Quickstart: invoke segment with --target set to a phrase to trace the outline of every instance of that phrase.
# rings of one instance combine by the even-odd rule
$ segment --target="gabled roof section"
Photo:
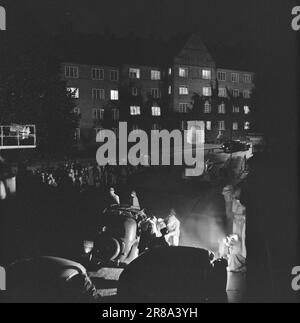
[[[192,34],[187,40],[177,55],[176,54],[175,61],[177,63],[183,63],[191,65],[198,65],[202,66],[213,67],[215,66],[215,62],[213,58],[205,45],[199,36],[195,34]]]

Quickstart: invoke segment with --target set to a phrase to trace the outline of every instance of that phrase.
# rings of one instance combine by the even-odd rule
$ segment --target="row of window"
[[[79,70],[78,66],[65,66],[65,77],[68,78],[79,78]],[[92,68],[91,71],[91,79],[94,80],[104,80],[105,76],[104,71],[104,69],[98,68]],[[119,79],[119,71],[117,70],[110,70],[109,73],[109,77],[110,81],[118,81]]]
[[[140,79],[141,77],[141,69],[139,68],[129,68],[129,78],[134,79]],[[153,80],[161,80],[161,71],[159,70],[151,70],[150,73],[150,79]]]
[[[231,74],[230,72],[230,81],[234,83],[238,83],[240,82],[240,74],[236,72],[232,72]],[[218,81],[227,81],[227,72],[223,71],[218,71],[217,73],[217,77]],[[242,82],[246,83],[250,83],[252,82],[252,78],[251,74],[244,74],[241,76],[242,78]]]
[[[92,99],[95,100],[105,100],[105,89],[92,88]],[[79,88],[69,87],[66,89],[72,94],[73,98],[74,98],[78,99],[80,95],[79,90]],[[117,90],[111,90],[109,91],[110,95],[110,100],[119,100],[119,91]]]
[[[65,77],[68,78],[79,78],[79,70],[78,66],[65,66]],[[104,80],[105,78],[105,72],[103,68],[91,68],[91,79],[94,80]],[[141,77],[141,70],[138,68],[129,68],[129,78],[134,79],[140,79]],[[113,70],[113,69],[109,71],[109,77],[110,81],[118,81],[119,79],[119,71],[117,70]],[[161,80],[161,71],[159,70],[151,70],[150,73],[150,79],[153,80]]]
[[[92,100],[105,100],[105,89],[92,88]],[[159,88],[151,88],[151,94],[153,98],[161,98],[161,92]],[[68,91],[72,93],[73,97],[77,99],[79,98],[79,88],[69,87]],[[189,88],[186,86],[179,86],[179,95],[189,95]],[[110,90],[110,100],[118,100],[119,96],[118,94],[118,90]],[[211,96],[211,87],[203,87],[202,92],[204,96]],[[226,88],[219,88],[219,97],[227,97],[227,92]],[[251,90],[243,90],[243,97],[247,99],[251,97]],[[137,87],[132,87],[131,92],[132,96],[138,96],[139,91]],[[239,97],[240,93],[239,89],[232,89],[232,97]],[[171,88],[170,86],[167,93],[171,94]]]
[[[217,121],[217,126],[219,131],[223,131],[226,130],[226,124],[224,120],[219,120],[221,121]],[[236,121],[232,122],[232,130],[236,131],[239,130],[239,122],[234,122]],[[212,130],[212,121],[207,121],[205,122],[206,130],[208,130],[208,131]],[[250,128],[250,123],[251,122],[247,121],[243,123],[243,129],[245,130],[249,130]]]
[[[179,77],[188,78],[189,76],[189,69],[186,67],[179,67],[178,73]],[[212,74],[210,69],[202,69],[201,75],[202,79],[209,80],[213,79],[212,78]],[[169,71],[169,75],[170,75],[172,71],[170,68]]]
[[[189,104],[187,103],[179,103],[179,110],[177,110],[181,113],[187,113],[189,110]],[[207,100],[204,105],[204,109],[203,112],[206,113],[210,113],[212,112],[212,108],[210,103]],[[218,105],[218,113],[221,114],[225,114],[226,112],[226,107],[225,103],[220,103],[222,104]],[[248,105],[244,105],[243,108],[245,114],[249,114],[250,113],[250,109]],[[238,106],[233,106],[232,111],[234,113],[240,113],[240,107]]]
[[[210,69],[202,69],[202,79],[207,80],[211,80],[212,78],[212,73]],[[186,67],[179,67],[179,77],[181,77],[185,78],[189,77],[189,69]],[[239,83],[240,81],[240,74],[236,72],[232,72],[231,74],[230,72],[230,78],[231,82],[235,83]],[[229,72],[222,71],[218,71],[217,74],[217,79],[220,81],[226,81],[227,79],[227,73]],[[242,74],[242,79],[244,83],[250,83],[252,82],[252,78],[251,74]],[[169,74],[171,74],[171,70],[169,68]]]
[[[93,109],[93,118],[96,120],[100,120],[104,119],[104,109],[102,108],[97,108]],[[139,106],[130,106],[130,114],[133,115],[141,115],[141,107]],[[158,106],[152,106],[151,110],[152,114],[152,116],[161,116],[161,108]],[[119,109],[115,108],[114,108],[110,111],[112,111],[112,116],[113,120],[118,120],[119,118]],[[181,103],[180,105],[179,112],[183,113],[187,113],[188,111],[188,107],[187,103]],[[221,114],[225,114],[226,112],[225,104],[222,104],[218,106],[218,113]],[[209,103],[204,105],[204,113],[211,113],[211,105]],[[240,112],[240,108],[238,106],[234,106],[232,112],[234,113],[238,113]],[[244,106],[243,108],[245,114],[249,114],[250,110],[249,106]],[[80,114],[80,108],[76,107],[74,110],[75,113]]]
[[[65,66],[65,78],[79,78],[79,70],[78,66]],[[91,68],[91,80],[105,80],[105,72],[103,68]],[[129,78],[134,79],[141,79],[141,68],[129,68]],[[161,71],[154,69],[150,71],[150,80],[161,80]],[[109,71],[109,77],[110,81],[119,81],[119,71],[113,69]],[[212,73],[210,69],[202,69],[201,77],[205,80],[212,80]],[[179,77],[188,78],[189,76],[189,69],[186,67],[179,67],[178,74],[179,72]],[[230,73],[230,78],[231,82],[236,83],[240,83],[240,73],[235,72]],[[217,79],[220,81],[226,81],[228,72],[222,71],[217,71]],[[252,78],[251,74],[243,74],[242,79],[244,83],[252,83]],[[169,75],[172,75],[172,70],[173,69],[169,68]]]
[[[104,111],[106,111],[102,108],[94,108],[93,111],[93,119],[98,120],[103,120],[104,118]],[[133,115],[141,115],[141,107],[139,106],[130,106],[130,114]],[[157,106],[154,106],[151,108],[152,116],[161,116],[161,108]],[[119,109],[115,108],[113,108],[112,110],[111,108],[112,115],[112,119],[115,120],[119,120]],[[80,114],[80,109],[81,108],[77,107],[73,110],[76,114]]]
[[[105,89],[93,88],[92,91],[92,99],[95,100],[106,100]],[[78,99],[80,95],[79,90],[79,88],[69,87],[66,89],[72,94],[73,98],[74,98]],[[152,88],[151,91],[151,96],[156,99],[161,97],[161,92],[159,88]],[[109,90],[110,96],[110,100],[118,100],[119,98],[119,91],[117,90]],[[138,88],[134,87],[133,87],[131,91],[133,96],[138,96],[139,90],[138,92]]]
[[[188,95],[189,93],[189,88],[186,86],[179,86],[179,95]],[[211,88],[212,87],[203,87],[202,92],[203,95],[206,96],[211,96],[212,93]],[[219,88],[218,91],[218,96],[221,97],[227,97],[227,89],[225,88]],[[249,99],[251,96],[251,91],[249,90],[243,90],[242,93],[243,97],[247,99]],[[239,97],[240,95],[240,90],[238,89],[232,89],[231,92],[232,96],[235,97]],[[170,91],[169,89],[169,93],[170,95]]]

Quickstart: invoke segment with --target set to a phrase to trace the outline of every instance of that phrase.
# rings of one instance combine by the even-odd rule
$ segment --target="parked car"
[[[19,260],[11,264],[7,269],[7,302],[41,303],[64,302],[70,303],[75,302],[92,302],[96,301],[100,298],[95,287],[87,274],[85,267],[78,263],[67,259],[61,258],[44,256],[40,257]]]
[[[221,149],[226,153],[232,153],[240,151],[246,151],[250,149],[250,144],[245,143],[238,140],[234,140],[230,141],[227,141],[222,144]]]
[[[137,257],[139,252],[138,250],[140,231],[140,225],[147,217],[144,211],[127,205],[114,205],[105,209],[102,214],[99,227],[92,240],[84,240],[83,247],[82,261],[88,266],[101,266],[107,264],[114,265],[127,264]]]

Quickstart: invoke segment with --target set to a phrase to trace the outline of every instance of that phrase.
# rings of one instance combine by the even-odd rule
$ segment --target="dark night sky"
[[[53,31],[57,29],[66,12],[70,11],[75,31],[100,32],[107,28],[120,35],[133,31],[142,36],[152,33],[156,35],[169,36],[178,32],[184,32],[194,30],[205,38],[237,42],[243,40],[251,46],[263,46],[268,43],[274,44],[290,30],[291,10],[294,1],[284,0],[225,0],[115,0],[22,0],[23,3],[27,4],[29,9],[39,20],[46,29]]]

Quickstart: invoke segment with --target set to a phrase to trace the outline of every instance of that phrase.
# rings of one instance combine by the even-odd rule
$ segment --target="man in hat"
[[[168,231],[168,232],[165,236],[166,241],[167,241],[170,246],[177,246],[179,245],[180,229],[180,222],[177,218],[176,215],[176,211],[173,209],[171,209],[170,212],[165,221],[166,227]]]
[[[115,193],[115,189],[112,187],[111,186],[109,193],[110,202],[108,203],[111,205],[120,204],[120,200],[119,196]]]

